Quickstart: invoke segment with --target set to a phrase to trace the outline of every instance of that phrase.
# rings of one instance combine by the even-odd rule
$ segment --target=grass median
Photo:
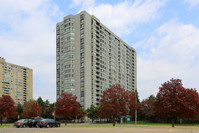
[[[2,126],[0,123],[0,127],[13,127],[13,123],[6,123],[4,124],[3,122]]]
[[[170,123],[153,123],[141,121],[138,121],[136,125],[134,121],[130,121],[132,122],[125,122],[122,124],[118,123],[117,122],[115,127],[124,127],[141,128],[172,128]],[[113,127],[113,124],[111,123],[67,123],[67,125],[65,126],[64,122],[63,124],[62,122],[62,127],[109,127]],[[175,128],[199,128],[199,124],[193,124],[195,125],[189,124],[175,124]]]
[[[131,122],[125,122],[122,124],[118,123],[117,122],[115,127],[124,127],[141,128],[172,128],[170,123],[154,123],[142,121],[137,121],[137,123],[136,125],[134,121],[129,121]],[[111,123],[67,123],[67,125],[65,126],[65,123],[61,123],[61,127],[108,127],[113,127],[113,124]],[[195,125],[189,124],[175,124],[175,128],[199,128],[199,124],[193,124]],[[3,123],[3,125],[0,124],[0,128],[3,127],[13,127],[13,123]]]
[[[171,123],[154,123],[142,121],[137,121],[137,125],[142,125],[155,126],[171,126]],[[175,126],[190,126],[193,127],[191,126],[198,127],[199,127],[199,124],[195,123],[197,124],[175,124]],[[122,124],[130,124],[135,125],[135,122],[133,121],[129,122],[125,122]]]

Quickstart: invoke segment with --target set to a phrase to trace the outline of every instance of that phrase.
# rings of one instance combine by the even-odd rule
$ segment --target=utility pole
[[[56,116],[55,111],[55,102],[54,105],[54,121],[55,119],[55,114]]]

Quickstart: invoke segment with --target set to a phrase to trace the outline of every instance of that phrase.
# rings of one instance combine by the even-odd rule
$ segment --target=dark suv
[[[30,119],[29,122],[28,126],[31,127],[36,127],[37,126],[37,122],[43,119],[42,117],[34,117]]]

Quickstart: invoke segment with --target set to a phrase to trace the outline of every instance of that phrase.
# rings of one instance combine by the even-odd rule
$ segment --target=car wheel
[[[23,128],[27,127],[24,125],[26,124],[22,125],[22,129]]]
[[[57,124],[57,127],[60,127],[60,124]]]
[[[47,123],[46,128],[49,128],[49,124],[48,125]]]

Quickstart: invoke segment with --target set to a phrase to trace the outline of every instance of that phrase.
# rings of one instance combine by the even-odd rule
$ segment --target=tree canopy
[[[71,94],[67,93],[62,93],[61,96],[60,100],[59,98],[56,104],[55,112],[57,117],[65,118],[66,119],[70,119],[75,116],[77,116],[82,113],[81,109],[80,108],[80,104],[76,101],[77,99],[77,97]]]
[[[17,106],[17,111],[20,116],[23,111],[23,107],[22,104],[18,103]]]
[[[115,126],[115,118],[117,118],[119,114],[120,115],[126,115],[132,113],[136,106],[135,93],[131,91],[127,91],[118,84],[114,85],[113,85],[109,88],[103,91],[101,102],[98,113],[99,113],[101,117],[108,118],[112,117],[113,119],[113,126]]]
[[[99,117],[98,111],[99,107],[95,107],[93,104],[90,106],[91,107],[86,110],[88,117],[92,119],[92,124],[93,122],[93,120],[100,118]]]
[[[5,117],[16,117],[18,113],[17,112],[14,100],[8,95],[2,95],[2,97],[0,97],[0,113],[1,125],[2,123],[2,118]]]
[[[157,116],[161,117],[168,118],[172,119],[172,125],[174,128],[174,119],[177,119],[175,118],[180,117],[193,118],[197,116],[199,111],[199,96],[195,89],[186,89],[184,88],[181,80],[179,79],[171,79],[171,80],[166,82],[162,84],[157,95],[157,100],[155,103]]]
[[[184,104],[184,108],[183,112],[184,112],[183,114],[185,118],[189,118],[193,119],[197,116],[199,115],[199,96],[198,92],[194,89],[186,89],[185,91],[183,103]]]
[[[45,104],[42,98],[40,96],[37,100],[37,102],[40,106],[41,104],[42,110],[45,106]]]
[[[25,103],[23,107],[23,111],[22,116],[27,117],[36,117],[41,115],[42,111],[42,106],[37,103],[36,101],[32,100],[30,101]]]
[[[154,103],[155,103],[150,97],[148,98],[143,100],[140,104],[140,110],[143,115],[144,113],[145,119],[145,121],[147,117],[151,117],[155,115],[155,107]]]

